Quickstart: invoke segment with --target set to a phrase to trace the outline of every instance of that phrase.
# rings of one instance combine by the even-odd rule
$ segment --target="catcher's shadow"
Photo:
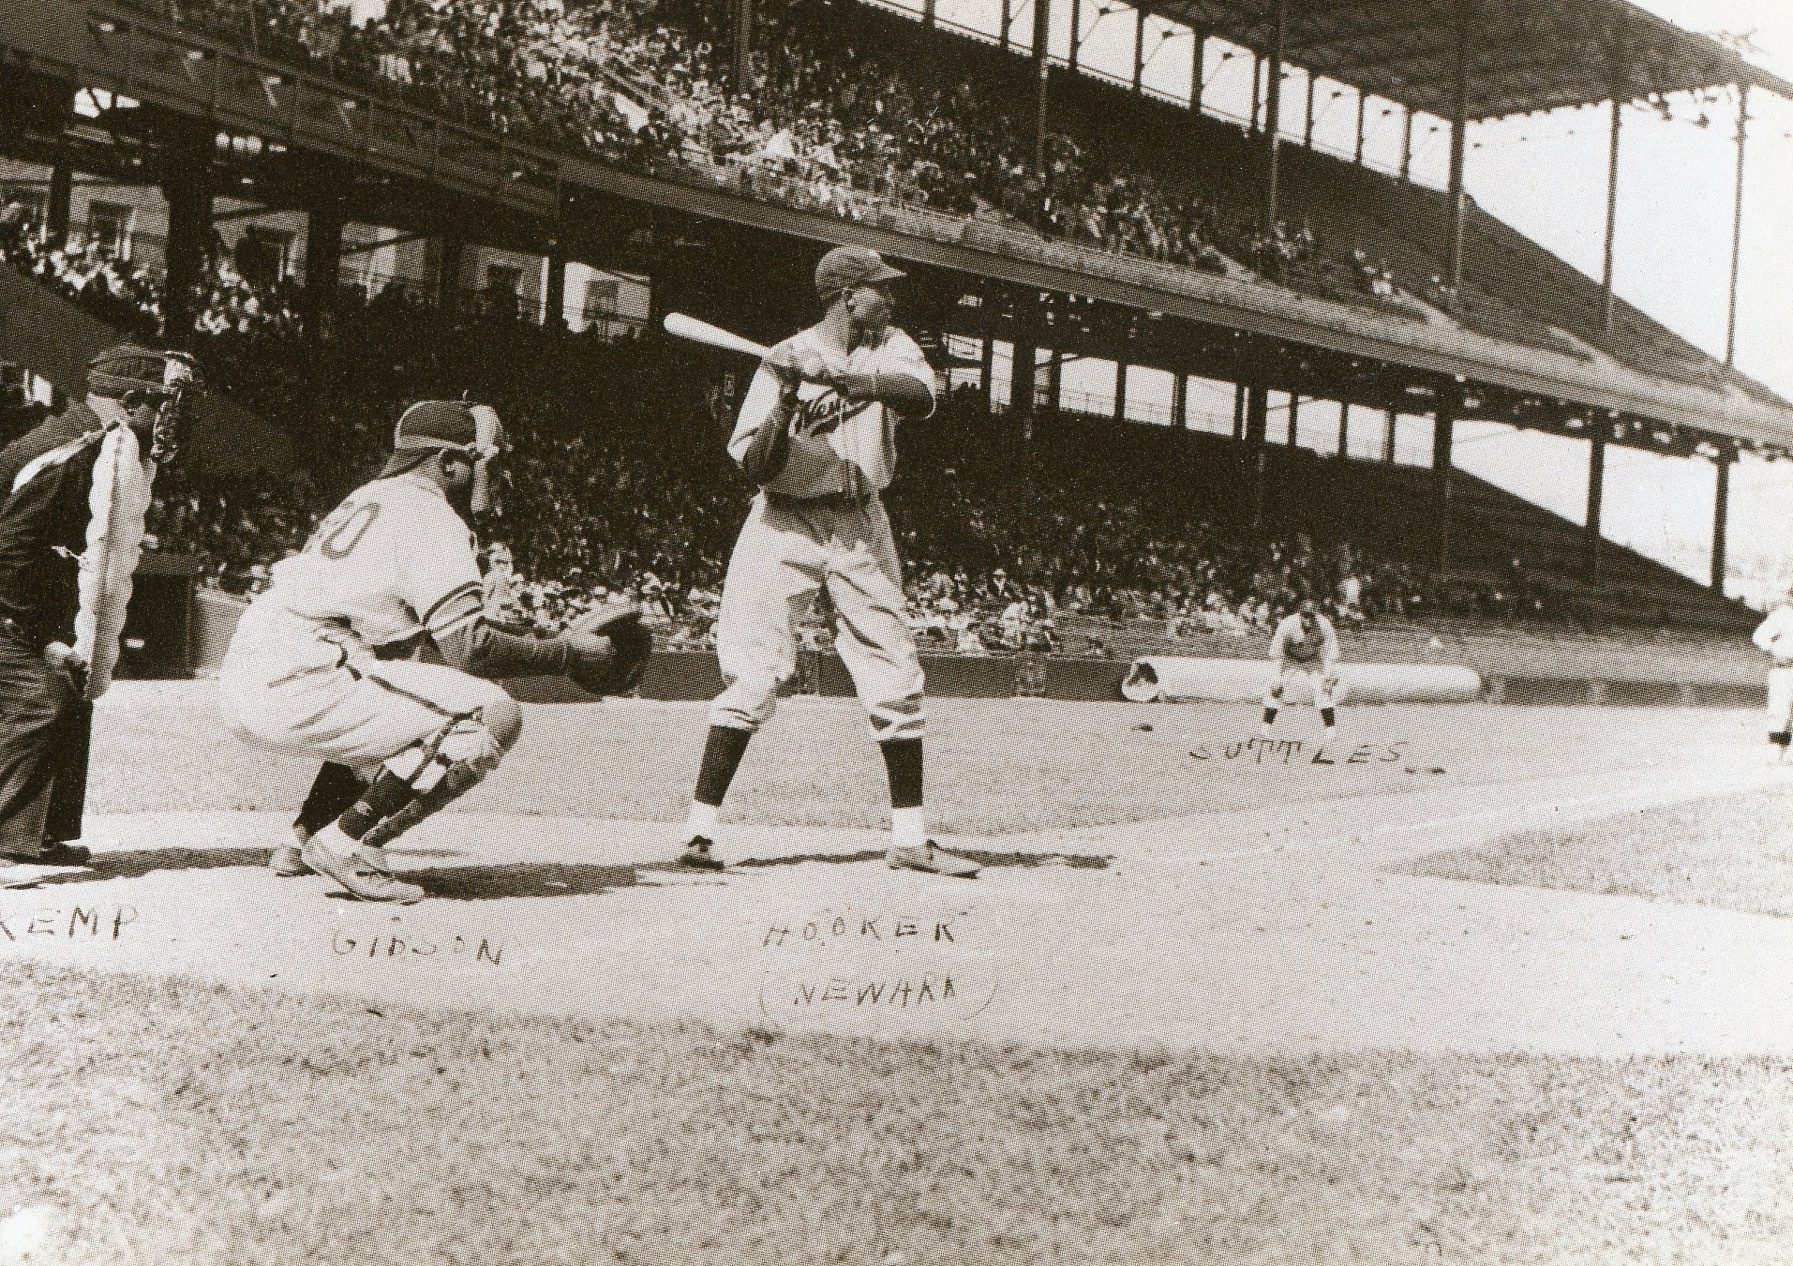
[[[623,888],[660,886],[643,877],[642,868],[630,864],[606,865],[587,863],[540,863],[524,862],[399,871],[399,877],[422,888],[430,899],[464,901],[600,895]]]

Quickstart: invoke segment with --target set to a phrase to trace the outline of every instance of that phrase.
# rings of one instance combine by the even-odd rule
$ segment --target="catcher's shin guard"
[[[403,804],[374,823],[361,837],[362,845],[381,848],[469,791],[496,767],[521,734],[522,712],[513,700],[505,699],[464,717],[455,718],[427,741],[406,750],[387,763],[386,772],[407,782],[413,794]]]

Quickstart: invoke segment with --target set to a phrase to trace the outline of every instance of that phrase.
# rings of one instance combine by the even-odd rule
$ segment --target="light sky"
[[[1686,94],[1672,99],[1672,122],[1643,107],[1624,111],[1615,283],[1619,295],[1717,358],[1724,355],[1735,153],[1736,105],[1730,92],[1706,104]],[[1480,205],[1593,277],[1600,275],[1604,229],[1609,112],[1600,106],[1471,126],[1465,183]],[[1751,96],[1737,349],[1737,367],[1793,399],[1793,246],[1785,211],[1793,201],[1793,105],[1758,91]],[[1604,534],[1705,580],[1710,548],[1714,476],[1711,464],[1608,448],[1603,517]],[[1459,427],[1457,457],[1460,466],[1581,522],[1586,496],[1586,444],[1470,423]],[[1793,568],[1793,464],[1744,460],[1733,471],[1728,553],[1734,570]],[[1793,4],[1786,0],[1639,0],[1641,7],[1694,32],[1748,35],[1758,50],[1751,60],[1793,80]],[[1127,79],[1132,73],[1134,13],[1109,0],[1083,0],[1083,64]],[[1251,59],[1211,40],[1204,69],[1204,101],[1217,113],[1245,117],[1250,110]],[[1146,86],[1187,98],[1192,41],[1181,34],[1164,39],[1154,18],[1148,24]],[[1349,154],[1355,125],[1355,93],[1322,78],[1316,88],[1318,145]],[[1448,127],[1424,117],[1416,127],[1416,177],[1443,186],[1448,159]],[[1399,114],[1381,115],[1387,103],[1371,98],[1367,160],[1389,169],[1399,163]],[[937,0],[940,19],[993,33],[999,25],[1000,0]],[[1112,369],[1092,364],[1066,373],[1066,389],[1111,394]],[[1285,83],[1284,135],[1300,128],[1306,76],[1299,71]],[[1301,415],[1301,443],[1336,430],[1336,408]],[[1051,50],[1061,56],[1068,43],[1068,2],[1053,4]],[[1402,423],[1401,448],[1416,452],[1429,442],[1418,419]],[[1024,48],[1031,39],[1031,12],[1018,0],[1011,37]],[[1230,392],[1191,400],[1191,408],[1230,413]],[[1130,380],[1130,398],[1144,386]]]

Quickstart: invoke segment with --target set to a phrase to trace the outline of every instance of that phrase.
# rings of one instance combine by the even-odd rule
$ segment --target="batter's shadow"
[[[1028,853],[1019,851],[998,851],[952,848],[951,852],[989,868],[1017,868],[1064,867],[1074,869],[1106,869],[1113,859],[1108,855],[1076,854],[1057,852]],[[885,861],[885,850],[875,849],[843,853],[815,853],[759,858],[744,858],[730,866],[731,870],[748,870],[813,863],[842,864]]]

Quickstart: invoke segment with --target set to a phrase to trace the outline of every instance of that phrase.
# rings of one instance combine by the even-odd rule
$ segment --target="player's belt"
[[[797,496],[767,491],[766,496],[769,504],[778,508],[799,510],[809,508],[858,509],[866,508],[878,500],[878,493],[874,490],[856,493],[844,492],[827,493],[813,496]]]

